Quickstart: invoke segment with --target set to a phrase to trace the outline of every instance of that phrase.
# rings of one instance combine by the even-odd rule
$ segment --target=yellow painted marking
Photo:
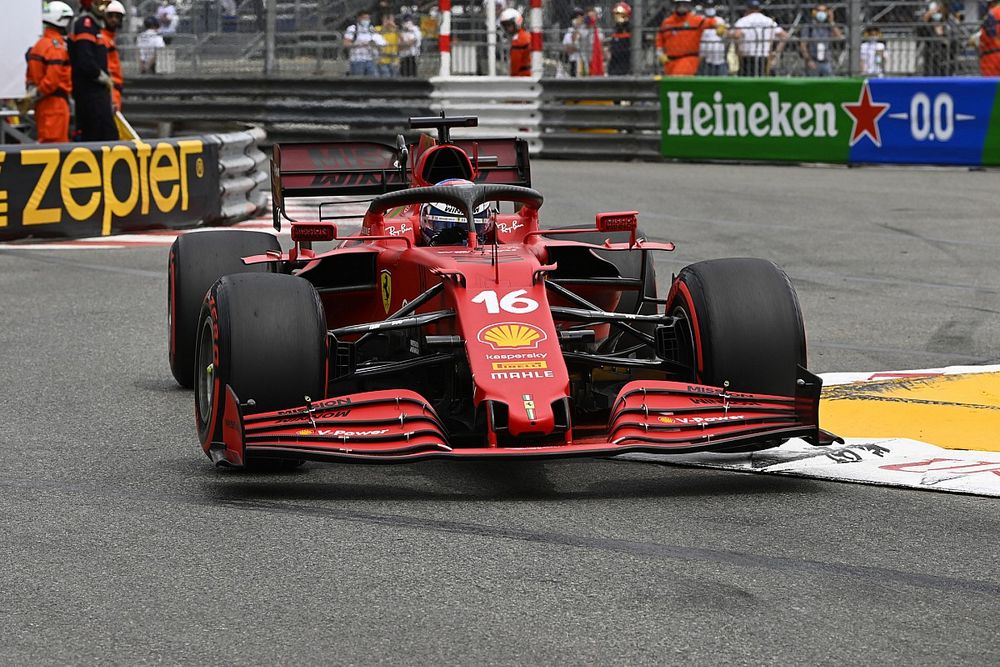
[[[831,386],[824,389],[820,409],[821,427],[844,437],[908,438],[950,449],[965,449],[1000,452],[1000,373],[974,373],[910,378],[891,378]]]

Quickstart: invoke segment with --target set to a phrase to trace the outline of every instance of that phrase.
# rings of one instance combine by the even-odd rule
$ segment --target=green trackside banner
[[[789,79],[665,78],[661,80],[662,152],[664,157],[687,159],[718,159],[808,162],[1000,165],[1000,98],[996,95],[1000,79],[949,77],[890,79]]]

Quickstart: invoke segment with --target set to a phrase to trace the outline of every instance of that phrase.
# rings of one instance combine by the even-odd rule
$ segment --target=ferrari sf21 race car
[[[645,241],[633,211],[597,213],[595,223],[552,229],[539,227],[543,196],[531,187],[527,147],[521,139],[450,140],[451,127],[476,124],[475,117],[410,119],[412,128],[437,128],[414,143],[349,142],[274,146],[272,185],[275,228],[288,221],[293,247],[283,250],[274,234],[234,230],[201,231],[180,236],[169,251],[169,364],[179,384],[194,388],[197,429],[204,452],[219,465],[296,465],[304,460],[390,462],[453,458],[604,456],[628,452],[741,452],[773,447],[795,436],[820,446],[836,440],[817,426],[821,380],[806,370],[806,340],[797,296],[785,273],[771,262],[745,258],[709,260],[689,265],[674,278],[665,297],[657,297],[652,251],[673,251],[673,244]],[[420,235],[421,208],[430,205],[454,212],[460,220],[459,232],[443,242]],[[344,195],[370,195],[358,235],[343,235],[336,225]],[[287,218],[286,196],[335,196],[339,201],[320,204],[318,220],[298,222]],[[489,210],[490,234],[480,233],[483,210]],[[332,249],[316,250],[319,242],[336,242]],[[458,178],[463,185],[433,185]]]

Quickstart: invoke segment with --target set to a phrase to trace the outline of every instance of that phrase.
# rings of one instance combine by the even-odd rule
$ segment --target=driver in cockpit
[[[468,225],[466,215],[455,206],[443,203],[426,203],[420,207],[420,220],[421,244],[427,246],[437,246],[468,245]],[[483,202],[473,211],[478,244],[494,244],[496,233],[496,211],[490,202]],[[455,187],[473,186],[473,182],[463,179],[447,179],[435,185]]]

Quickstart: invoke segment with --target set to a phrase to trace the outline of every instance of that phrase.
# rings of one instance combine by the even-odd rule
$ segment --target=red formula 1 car
[[[323,203],[318,222],[291,222],[292,248],[284,252],[273,235],[244,231],[209,231],[182,235],[171,249],[169,267],[170,355],[172,371],[181,385],[194,386],[198,433],[205,452],[218,464],[297,463],[306,460],[398,462],[437,457],[465,458],[593,456],[633,452],[749,451],[775,446],[794,436],[825,445],[835,439],[817,427],[821,380],[807,371],[804,330],[797,297],[786,275],[771,262],[745,258],[702,261],[682,269],[664,298],[657,298],[651,251],[673,251],[673,244],[645,242],[638,233],[635,212],[597,213],[596,222],[551,231],[539,227],[543,196],[531,188],[526,145],[518,140],[450,141],[450,127],[474,124],[474,118],[412,118],[413,127],[437,127],[438,141],[426,136],[416,144],[337,143],[275,146],[272,172],[275,225],[280,225],[286,195],[372,195],[358,235],[342,236]],[[419,231],[421,206],[432,204],[460,213],[461,231],[446,243],[427,243]],[[487,202],[493,230],[485,237],[476,225]],[[430,185],[457,177],[474,183],[457,186]],[[334,248],[320,253],[312,244],[339,240]]]

